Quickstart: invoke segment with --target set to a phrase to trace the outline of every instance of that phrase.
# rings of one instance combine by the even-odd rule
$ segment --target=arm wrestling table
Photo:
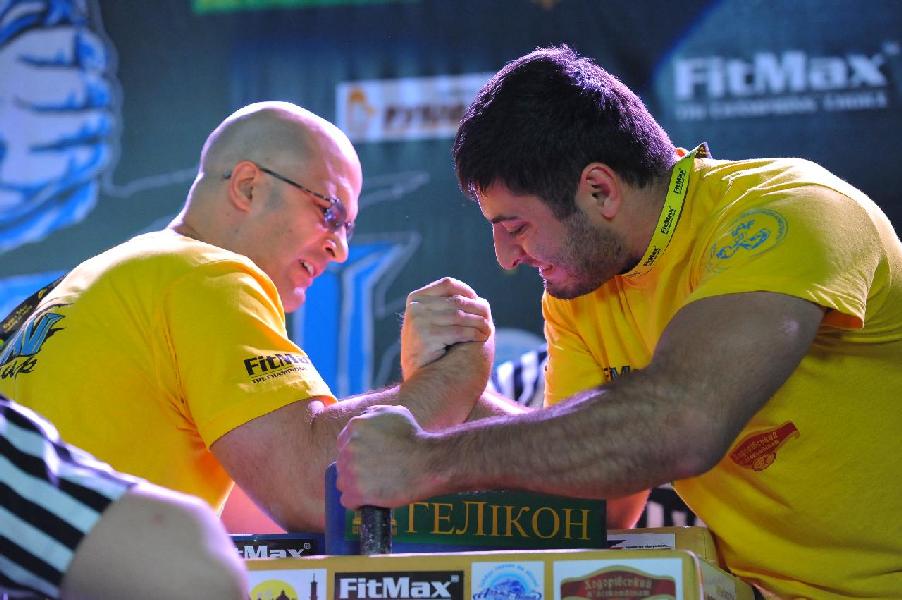
[[[605,531],[604,502],[504,491],[461,494],[432,498],[394,510],[390,521],[384,521],[382,532],[391,536],[392,554],[360,555],[360,514],[344,509],[338,501],[333,464],[326,476],[326,535],[234,537],[249,569],[250,600],[615,600],[648,598],[682,600],[755,600],[754,589],[720,568],[711,536],[703,526]],[[262,543],[296,541],[295,549],[260,550]]]

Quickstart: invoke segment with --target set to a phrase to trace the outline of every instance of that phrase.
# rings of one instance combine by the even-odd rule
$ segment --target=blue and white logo
[[[511,563],[473,563],[472,583],[474,592],[472,600],[542,600],[544,587],[544,563],[539,561]]]
[[[787,220],[777,211],[762,208],[749,210],[739,215],[715,241],[709,250],[708,263],[708,271],[718,271],[730,266],[730,262],[736,262],[740,259],[759,255],[777,246],[783,239],[787,230]]]

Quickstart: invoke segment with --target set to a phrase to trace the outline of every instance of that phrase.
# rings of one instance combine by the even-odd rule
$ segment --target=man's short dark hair
[[[588,163],[599,162],[609,165],[630,185],[644,187],[668,173],[674,161],[674,147],[667,134],[655,120],[638,97],[615,77],[589,59],[581,56],[566,46],[538,49],[505,65],[479,92],[462,119],[452,151],[461,190],[472,197],[496,182],[502,183],[514,193],[536,195],[549,205],[556,217],[563,218],[575,211],[573,200],[581,172]]]

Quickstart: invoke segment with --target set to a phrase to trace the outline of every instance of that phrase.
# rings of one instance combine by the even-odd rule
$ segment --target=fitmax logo
[[[684,101],[693,100],[699,95],[712,99],[751,97],[755,96],[884,88],[888,86],[888,80],[882,69],[886,65],[888,52],[898,53],[898,44],[890,44],[887,50],[871,55],[850,53],[842,56],[811,56],[805,51],[767,52],[755,53],[751,59],[708,56],[674,61],[676,100]]]
[[[258,356],[249,358],[244,360],[244,365],[248,375],[256,375],[281,368],[290,365],[306,365],[310,364],[309,358],[301,354],[295,353],[278,353],[268,356]]]
[[[300,558],[311,554],[309,550],[293,548],[272,548],[266,545],[257,546],[249,545],[245,545],[238,548],[238,555],[247,560],[254,559],[289,558]]]
[[[424,599],[461,600],[462,594],[461,586],[462,572],[422,572],[401,574],[371,573],[351,573],[347,574],[337,573],[334,578],[339,600],[401,600]]]

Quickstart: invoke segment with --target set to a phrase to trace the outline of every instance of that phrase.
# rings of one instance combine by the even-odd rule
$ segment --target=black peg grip
[[[361,506],[360,511],[360,525],[359,529],[360,543],[360,555],[390,554],[392,545],[391,530],[391,509],[373,506]]]

